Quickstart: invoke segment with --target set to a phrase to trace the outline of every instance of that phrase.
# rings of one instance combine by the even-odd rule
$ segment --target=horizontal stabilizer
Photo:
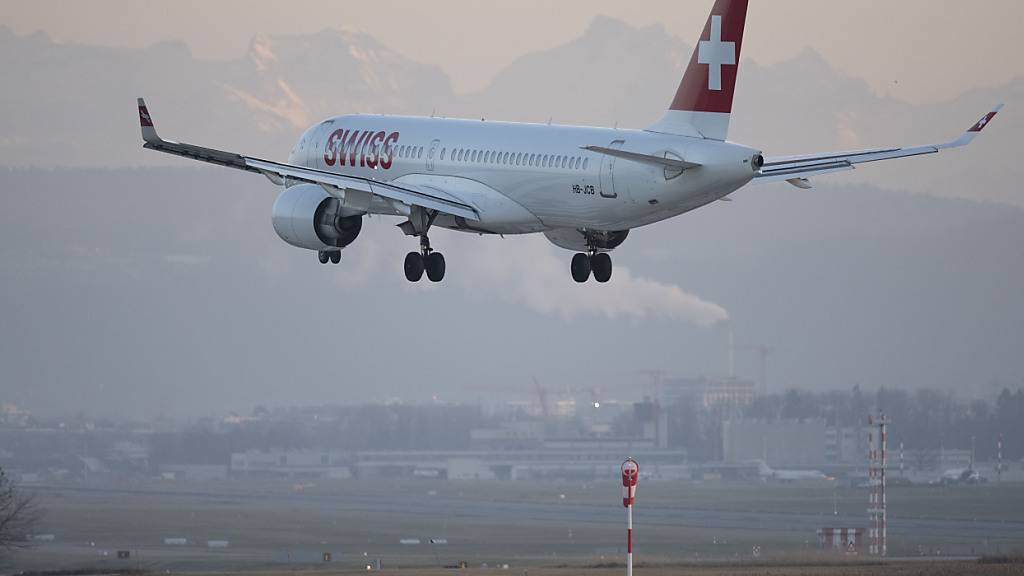
[[[990,123],[1003,106],[999,104],[981,118],[965,132],[955,139],[946,142],[909,147],[885,148],[794,156],[776,157],[767,157],[754,180],[759,182],[786,181],[795,186],[802,188],[809,184],[807,177],[835,172],[851,170],[858,164],[937,153],[942,150],[966,146]]]

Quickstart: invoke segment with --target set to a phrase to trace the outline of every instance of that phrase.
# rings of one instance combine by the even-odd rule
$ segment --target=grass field
[[[865,488],[840,487],[828,482],[812,482],[754,485],[747,483],[647,482],[640,487],[640,504],[649,507],[671,507],[683,509],[749,512],[763,512],[854,515],[862,513],[866,509],[867,493]],[[1024,520],[1024,483],[989,484],[971,486],[908,485],[889,487],[889,509],[900,516],[925,519],[1000,520]],[[457,488],[458,492],[468,498],[490,499],[497,493],[509,501],[555,501],[560,494],[571,494],[580,502],[599,503],[607,500],[608,487],[589,484],[556,483],[551,485],[510,482],[506,483],[466,483]]]
[[[558,565],[575,566],[573,574],[620,574],[623,570],[594,568],[623,559],[624,520],[617,483],[522,482],[356,481],[266,482],[199,483],[157,482],[110,487],[50,487],[38,490],[38,499],[46,514],[40,533],[54,533],[55,540],[16,556],[13,564],[20,569],[137,568],[149,571],[300,570],[365,572],[365,565],[379,559],[385,568],[416,568],[418,574],[463,561],[472,567],[489,566],[487,571],[530,576],[560,576]],[[636,539],[638,574],[711,574],[704,562],[729,562],[714,566],[715,574],[811,574],[824,565],[835,574],[930,574],[921,561],[882,567],[845,563],[865,560],[817,550],[814,527],[832,525],[867,525],[864,490],[834,488],[824,484],[762,485],[644,482],[638,493]],[[890,511],[906,524],[890,531],[890,553],[909,556],[1005,554],[1024,551],[1024,484],[953,487],[897,487],[890,492]],[[959,573],[1010,574],[1024,571],[993,565],[979,572],[969,562]],[[229,549],[209,549],[207,540],[229,540]],[[164,546],[163,538],[188,538],[186,546]],[[130,560],[116,559],[117,550],[131,550]],[[446,538],[444,545],[430,545],[429,538]],[[954,564],[942,562],[934,568],[949,571]],[[323,563],[322,552],[332,553],[332,563]],[[420,544],[400,544],[407,538],[419,538]]]

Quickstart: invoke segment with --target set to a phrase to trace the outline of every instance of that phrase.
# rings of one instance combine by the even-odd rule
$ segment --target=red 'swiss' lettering
[[[355,166],[358,149],[357,141],[361,132],[356,130],[346,132],[347,138],[343,135],[341,142],[338,165],[343,167],[346,163],[346,157],[350,166]]]
[[[366,167],[367,163],[367,151],[368,147],[367,144],[370,140],[370,136],[374,136],[374,132],[362,132],[362,134],[359,138],[359,144],[357,148],[359,152],[359,166]],[[355,166],[354,161],[351,166]]]
[[[376,168],[378,164],[378,152],[381,142],[384,140],[386,133],[382,131],[376,133],[370,138],[368,140],[367,152],[364,156],[366,165],[370,168]]]
[[[399,132],[392,132],[384,140],[379,161],[380,168],[385,169],[390,169],[393,160],[394,146],[397,142],[399,138]]]
[[[400,132],[370,131],[336,129],[329,136],[326,141],[323,159],[326,166],[358,166],[373,168],[390,169],[393,163],[395,146],[400,136]]]
[[[344,130],[340,129],[337,129],[328,137],[326,145],[324,157],[323,156],[324,161],[327,166],[332,166],[335,164],[337,156],[337,147],[338,141],[344,136]]]

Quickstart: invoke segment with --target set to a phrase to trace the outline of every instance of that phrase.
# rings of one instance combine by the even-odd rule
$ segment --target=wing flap
[[[246,157],[244,162],[247,166],[260,172],[269,172],[284,178],[299,180],[330,186],[339,190],[357,190],[408,204],[442,212],[478,221],[480,216],[472,206],[463,202],[454,196],[436,188],[427,188],[407,184],[397,185],[385,182],[339,174],[282,163]]]

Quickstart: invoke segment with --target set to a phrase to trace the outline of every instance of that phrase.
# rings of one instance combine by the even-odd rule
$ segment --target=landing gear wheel
[[[418,282],[422,277],[424,270],[424,257],[418,252],[411,252],[407,254],[404,263],[404,269],[407,280],[411,282]]]
[[[341,260],[341,250],[335,251],[329,253],[329,259],[332,264],[339,264]]]
[[[318,254],[318,258],[320,263],[323,264],[327,264],[330,259],[330,255],[328,252],[324,251],[319,251]]]
[[[612,261],[608,253],[599,253],[594,255],[590,258],[590,262],[594,278],[597,282],[602,283],[608,282],[612,274]]]
[[[444,278],[446,266],[444,256],[438,252],[430,252],[424,259],[424,264],[426,273],[429,280],[433,282],[439,282]]]
[[[584,283],[589,279],[591,272],[591,259],[586,253],[578,253],[573,256],[571,263],[571,273],[574,280],[578,283]]]

